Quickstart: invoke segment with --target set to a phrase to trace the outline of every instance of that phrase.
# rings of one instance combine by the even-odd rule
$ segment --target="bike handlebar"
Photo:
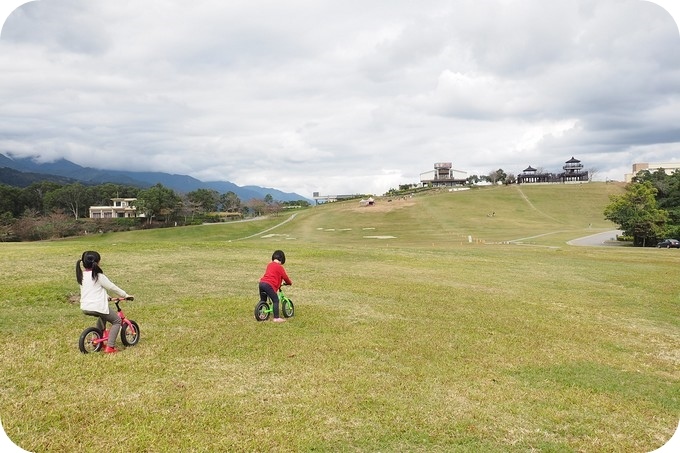
[[[126,297],[108,297],[108,300],[111,301],[121,301],[125,300],[132,301],[134,300],[134,296],[128,296]]]

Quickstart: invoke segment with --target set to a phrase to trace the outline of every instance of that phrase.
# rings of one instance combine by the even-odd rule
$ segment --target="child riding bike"
[[[268,296],[272,300],[274,317],[272,322],[284,322],[285,319],[279,317],[279,303],[278,292],[283,281],[288,285],[292,285],[292,282],[288,276],[283,266],[285,263],[285,253],[281,250],[276,250],[272,255],[271,261],[267,266],[264,274],[259,281],[259,292],[261,301],[266,301]]]
[[[130,297],[125,291],[117,286],[105,276],[99,264],[101,260],[100,254],[95,251],[85,251],[76,263],[76,279],[80,287],[80,307],[86,315],[97,317],[97,327],[104,331],[107,322],[111,323],[108,342],[104,353],[116,353],[115,342],[121,327],[121,321],[116,312],[109,310],[107,290],[112,291],[123,297]],[[81,267],[81,261],[85,271]]]

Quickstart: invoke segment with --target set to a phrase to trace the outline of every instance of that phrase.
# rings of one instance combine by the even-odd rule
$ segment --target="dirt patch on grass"
[[[411,198],[409,199],[393,199],[392,201],[388,201],[388,199],[384,199],[376,200],[374,204],[369,206],[360,206],[357,202],[357,205],[350,209],[354,212],[367,213],[381,213],[388,212],[393,210],[407,207],[415,205],[415,200]]]

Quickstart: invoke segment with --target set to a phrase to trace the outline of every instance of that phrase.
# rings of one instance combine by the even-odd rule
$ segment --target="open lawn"
[[[7,435],[19,446],[32,452],[119,451],[416,451],[523,452],[528,451],[647,452],[662,446],[673,434],[680,418],[680,249],[641,249],[625,246],[571,247],[565,241],[616,228],[601,217],[610,193],[621,193],[622,185],[597,183],[578,185],[493,187],[461,192],[432,192],[405,199],[378,199],[374,207],[360,207],[357,201],[333,203],[258,221],[97,235],[70,240],[0,245],[2,285],[0,297],[0,334],[3,338],[0,418]],[[123,308],[141,326],[141,343],[112,356],[80,353],[76,342],[81,331],[95,320],[80,313],[74,271],[76,261],[87,248],[100,251],[105,274],[136,298]],[[296,316],[283,324],[254,321],[258,280],[274,249],[286,250],[286,268],[294,283],[285,293],[295,302]]]

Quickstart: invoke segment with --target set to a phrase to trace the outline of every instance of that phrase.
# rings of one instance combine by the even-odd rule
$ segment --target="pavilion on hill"
[[[583,166],[579,160],[571,157],[562,168],[563,172],[557,174],[550,172],[540,172],[531,166],[529,166],[520,173],[517,177],[517,184],[543,183],[560,183],[589,182],[589,175],[588,171],[583,170]]]

